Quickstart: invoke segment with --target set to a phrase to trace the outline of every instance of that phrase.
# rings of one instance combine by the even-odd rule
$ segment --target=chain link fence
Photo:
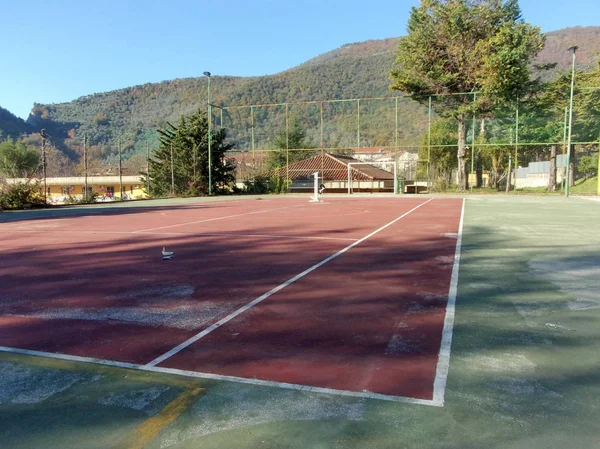
[[[215,107],[214,126],[227,128],[228,142],[235,146],[228,156],[236,163],[238,186],[258,178],[281,177],[279,191],[289,190],[296,180],[301,183],[298,164],[302,162],[321,174],[321,178],[343,191],[340,166],[354,162],[373,162],[377,169],[397,174],[405,191],[445,191],[458,189],[461,167],[469,190],[478,189],[493,191],[529,190],[534,191],[560,191],[566,188],[567,179],[574,193],[597,193],[598,149],[600,134],[600,88],[579,88],[575,95],[571,128],[567,94],[564,102],[545,102],[538,98],[517,100],[500,104],[474,93],[413,98],[407,96],[285,103],[261,105]],[[379,190],[377,181],[388,178],[383,172],[372,172],[373,190]],[[571,152],[567,151],[569,128],[571,132]],[[362,171],[357,168],[356,176],[363,176]],[[332,162],[337,168],[326,168]]]

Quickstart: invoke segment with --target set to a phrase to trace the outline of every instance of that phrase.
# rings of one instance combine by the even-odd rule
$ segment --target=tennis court
[[[81,214],[3,223],[0,236],[6,256],[0,263],[4,276],[0,323],[0,347],[19,353],[63,356],[72,360],[100,359],[106,364],[279,387],[442,406],[449,356],[452,314],[446,314],[453,270],[458,271],[457,249],[463,205],[463,199],[406,198],[330,199],[322,203],[309,203],[305,197],[199,203],[137,211],[125,209],[109,214]],[[172,260],[162,260],[162,247],[175,253]]]
[[[501,449],[596,448],[599,437],[600,357],[598,353],[600,239],[598,203],[577,198],[520,195],[426,196],[324,196],[325,203],[310,203],[308,197],[288,195],[137,202],[1,214],[0,305],[0,440],[6,447],[25,448],[295,448],[496,448]],[[162,260],[162,248],[175,253],[172,260]]]

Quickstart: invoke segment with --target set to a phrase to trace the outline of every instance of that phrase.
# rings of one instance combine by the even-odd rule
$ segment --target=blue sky
[[[255,76],[278,73],[347,43],[401,36],[405,31],[410,8],[418,4],[418,0],[344,0],[249,1],[139,0],[0,0],[1,25],[0,30],[0,106],[26,119],[34,103],[56,103],[70,101],[80,96],[169,79],[200,76],[208,70],[214,75]],[[520,0],[525,20],[542,27],[542,31],[551,31],[569,26],[600,25],[600,2],[596,0]]]

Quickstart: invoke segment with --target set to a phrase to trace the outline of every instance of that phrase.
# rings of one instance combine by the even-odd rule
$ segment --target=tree
[[[425,161],[429,158],[431,174],[434,180],[435,187],[442,188],[450,183],[453,169],[455,166],[453,154],[456,154],[456,131],[452,122],[448,120],[438,119],[431,124],[431,131],[424,136],[419,152],[419,160]],[[425,167],[421,165],[420,169],[423,170]]]
[[[426,104],[430,95],[438,95],[433,107],[439,115],[457,120],[458,126],[458,145],[457,152],[459,189],[467,189],[466,144],[466,120],[475,114],[482,115],[489,113],[498,102],[513,101],[525,94],[535,83],[530,80],[529,62],[543,47],[545,39],[538,27],[534,27],[522,20],[518,0],[422,0],[420,6],[412,8],[408,24],[408,35],[399,40],[396,55],[396,68],[391,71],[392,89],[404,91],[412,95],[415,100]]]
[[[586,180],[589,177],[593,176],[597,173],[598,167],[598,157],[594,154],[595,155],[582,156],[579,160],[578,167],[578,171],[584,174]]]
[[[160,144],[150,161],[150,196],[165,196],[171,193],[177,196],[193,196],[209,193],[208,135],[208,123],[206,111],[200,109],[190,116],[182,116],[177,126],[167,123],[167,128],[158,130]],[[212,174],[213,191],[218,191],[227,187],[235,178],[233,173],[235,168],[225,160],[225,153],[233,147],[224,143],[226,135],[224,128],[212,132],[211,146]],[[147,173],[141,172],[143,185],[146,185]],[[174,185],[174,192],[172,192],[172,180]]]
[[[282,167],[307,158],[311,156],[310,152],[304,151],[288,151],[291,149],[309,149],[313,146],[306,140],[306,131],[293,119],[286,134],[286,129],[282,129],[274,140],[273,145],[278,151],[270,152],[267,161],[267,168],[271,170]]]
[[[574,106],[574,113],[576,122],[573,130],[577,141],[582,142],[600,142],[600,58],[597,64],[593,70],[586,72],[580,72],[576,73],[576,100]]]
[[[14,142],[11,138],[0,143],[0,174],[6,177],[15,178],[25,178],[33,176],[39,167],[40,157],[35,148],[28,146],[21,142]]]

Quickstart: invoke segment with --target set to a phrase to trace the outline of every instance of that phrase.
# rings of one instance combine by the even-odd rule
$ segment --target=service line
[[[277,239],[291,239],[314,240],[354,241],[359,240],[355,238],[307,236],[287,235],[257,234],[216,233],[175,232],[158,232],[146,231],[142,234],[164,236],[172,235],[179,236],[210,237],[254,238]],[[116,231],[94,230],[86,230],[78,229],[76,230],[68,230],[68,235],[77,234],[97,234],[120,235],[141,235],[140,231]],[[0,229],[0,234],[5,233],[39,233],[41,229],[27,229],[7,230],[5,231]],[[55,233],[65,234],[65,229],[43,229],[44,234]]]
[[[159,230],[188,225],[221,220],[262,213],[304,206],[306,204],[300,204],[292,206],[287,206],[278,208],[262,210],[245,213],[206,219],[190,222],[180,223],[166,226],[144,229],[131,232],[133,233],[142,233],[146,232]]]

